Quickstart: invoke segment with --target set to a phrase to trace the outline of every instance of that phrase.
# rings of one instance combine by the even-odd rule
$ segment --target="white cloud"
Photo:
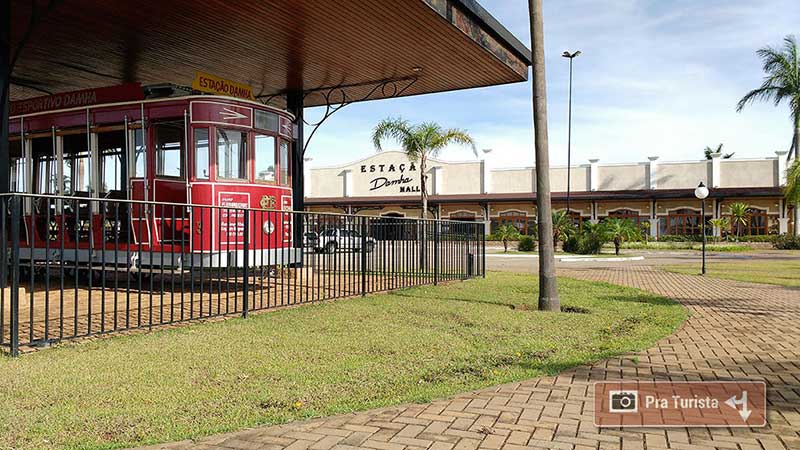
[[[756,2],[748,0],[680,0],[665,2],[634,0],[567,0],[545,3],[545,36],[547,60],[550,152],[553,165],[566,163],[568,64],[559,54],[565,49],[584,51],[575,63],[573,118],[573,162],[581,163],[594,156],[606,161],[641,161],[650,155],[660,155],[664,160],[701,158],[704,146],[722,143],[738,157],[763,157],[788,148],[792,136],[787,108],[757,103],[739,114],[733,110],[739,98],[760,83],[762,75],[755,50],[765,45],[778,45],[785,34],[800,34],[800,9],[794,0],[775,0]],[[413,121],[434,120],[447,127],[465,128],[473,134],[480,148],[492,148],[495,164],[511,166],[530,165],[534,161],[529,83],[520,84],[360,104],[347,107],[324,124],[309,147],[309,154],[322,163],[340,163],[359,158],[374,151],[370,139],[371,129],[380,118],[399,115]],[[528,42],[527,1],[483,1],[484,6],[524,42]],[[443,155],[449,159],[470,159],[471,152],[461,149],[447,149]]]

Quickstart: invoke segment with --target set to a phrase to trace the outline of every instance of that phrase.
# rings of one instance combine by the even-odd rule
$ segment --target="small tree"
[[[749,223],[750,217],[749,205],[742,202],[737,202],[729,205],[730,220],[734,228],[736,236],[741,236],[742,228],[745,227]]]
[[[430,157],[435,157],[446,147],[451,144],[457,144],[469,146],[477,157],[477,152],[472,137],[463,130],[455,129],[443,129],[440,125],[430,122],[412,125],[407,121],[399,119],[385,119],[378,123],[374,129],[372,137],[374,146],[378,151],[382,151],[382,143],[387,138],[392,139],[400,143],[403,150],[410,161],[419,163],[420,183],[420,191],[422,206],[422,218],[427,219],[428,211],[427,172],[427,162]]]
[[[604,230],[607,238],[613,242],[615,247],[615,254],[619,256],[621,244],[627,241],[637,240],[641,238],[641,232],[630,219],[623,220],[619,218],[608,218],[601,224]]]
[[[553,231],[553,247],[556,248],[559,241],[564,241],[568,237],[575,232],[575,228],[572,222],[571,216],[565,211],[557,211],[552,213]]]
[[[504,252],[508,252],[508,242],[511,240],[515,240],[519,238],[520,234],[518,230],[514,226],[510,224],[504,224],[499,226],[495,232],[496,238],[502,241],[504,248]]]
[[[718,241],[722,234],[722,230],[730,228],[730,222],[729,218],[725,217],[718,218],[709,220],[709,224],[716,230],[715,235],[715,241]]]

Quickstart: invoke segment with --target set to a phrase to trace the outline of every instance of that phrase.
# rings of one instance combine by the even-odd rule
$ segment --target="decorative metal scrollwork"
[[[303,119],[304,124],[312,128],[303,147],[303,155],[311,140],[321,125],[332,115],[343,108],[353,103],[368,100],[372,98],[394,98],[400,96],[416,83],[419,77],[415,75],[413,76],[399,77],[364,83],[344,84],[331,87],[326,87],[307,90],[303,92],[304,104],[306,98],[313,95],[321,96],[324,102],[321,106],[326,107],[321,119],[315,122],[310,122]],[[269,104],[275,99],[286,94],[278,93],[269,95],[261,94],[255,96],[265,104]],[[354,88],[367,88],[366,94],[355,97],[348,95],[348,91]]]

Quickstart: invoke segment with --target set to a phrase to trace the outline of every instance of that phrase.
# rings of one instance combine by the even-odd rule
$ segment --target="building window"
[[[762,210],[754,208],[748,208],[747,224],[734,224],[731,215],[726,216],[731,223],[730,233],[735,236],[752,235],[765,235],[769,234],[770,222],[770,218],[766,210]]]
[[[509,224],[515,227],[522,235],[536,235],[536,221],[534,216],[529,216],[525,213],[520,211],[509,211],[500,213],[496,218],[492,219],[491,224],[491,230],[493,233],[501,226],[505,224]]]
[[[257,134],[255,137],[255,173],[256,181],[269,182],[275,182],[276,173],[275,172],[275,137],[266,135]]]
[[[584,221],[589,220],[589,218],[587,217],[582,216],[580,212],[574,210],[570,210],[569,212],[569,216],[570,216],[572,220],[572,224],[577,228],[581,228]],[[567,210],[563,209],[562,210],[558,210],[559,212]]]
[[[247,179],[246,168],[246,148],[247,134],[246,132],[218,129],[217,134],[217,177],[228,179]]]
[[[690,209],[679,209],[668,212],[667,221],[667,234],[672,235],[681,235],[692,236],[701,234],[701,212]],[[710,227],[706,227],[708,233],[711,231]],[[706,216],[706,221],[712,217]]]
[[[640,216],[639,212],[634,210],[628,209],[621,209],[617,210],[608,212],[607,217],[614,218],[618,218],[622,220],[631,220],[638,227],[642,221],[642,216]],[[644,221],[648,220],[645,216]]]

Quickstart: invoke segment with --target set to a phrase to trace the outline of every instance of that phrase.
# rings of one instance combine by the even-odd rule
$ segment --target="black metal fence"
[[[63,340],[230,315],[246,316],[250,312],[485,275],[485,247],[483,223],[378,217],[253,209],[235,206],[188,205],[124,200],[9,194],[0,197],[0,255],[0,281],[0,344],[16,356],[21,346],[43,346]]]

